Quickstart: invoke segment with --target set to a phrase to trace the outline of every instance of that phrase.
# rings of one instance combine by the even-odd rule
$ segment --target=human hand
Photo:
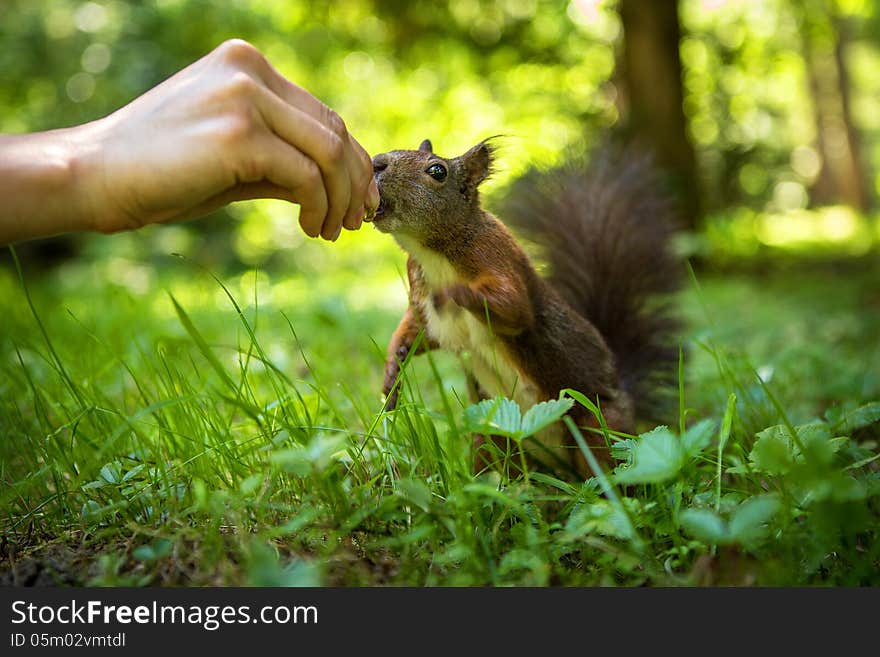
[[[343,227],[355,231],[380,203],[369,155],[347,131],[343,119],[313,96],[279,74],[256,48],[243,41],[232,39],[108,117],[69,132],[79,178],[85,186],[86,207],[97,230],[109,232],[199,216],[234,201],[258,198],[281,198],[301,205],[299,223],[307,235],[335,241]]]

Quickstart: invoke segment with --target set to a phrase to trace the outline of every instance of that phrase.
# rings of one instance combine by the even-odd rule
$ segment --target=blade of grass
[[[16,251],[12,245],[8,246],[30,311],[51,354],[56,367],[68,389],[77,401],[82,409],[88,406],[80,390],[74,383],[57,352],[41,319],[32,300]]]
[[[609,501],[621,513],[627,524],[627,531],[630,536],[634,547],[639,554],[645,554],[645,543],[637,531],[632,516],[622,502],[614,486],[608,479],[604,471],[599,464],[577,426],[569,416],[565,416],[563,419],[599,483],[601,488]]]
[[[174,307],[176,313],[181,323],[196,345],[201,354],[205,357],[208,362],[226,386],[235,393],[238,393],[238,387],[193,323],[186,312],[173,295],[168,291],[168,295]]]
[[[733,419],[736,409],[736,395],[731,393],[728,398],[727,407],[722,421],[717,450],[716,490],[715,512],[720,511],[721,493],[722,467],[723,454],[724,448],[729,438],[731,431]]]

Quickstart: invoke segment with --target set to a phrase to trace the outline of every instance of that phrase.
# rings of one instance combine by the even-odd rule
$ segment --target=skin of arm
[[[0,244],[82,230],[109,233],[200,216],[234,201],[258,198],[277,198],[300,204],[300,225],[307,235],[335,241],[343,227],[355,231],[380,203],[369,157],[335,112],[277,72],[256,48],[241,40],[230,40],[108,117],[76,127],[21,135],[0,135]]]

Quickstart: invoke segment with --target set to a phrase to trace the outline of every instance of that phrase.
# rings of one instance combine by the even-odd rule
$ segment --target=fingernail
[[[370,183],[368,190],[368,206],[372,209],[377,208],[380,202],[380,196],[377,183],[374,177]]]
[[[335,242],[339,237],[342,231],[342,225],[340,224],[335,233],[333,236],[331,241]]]

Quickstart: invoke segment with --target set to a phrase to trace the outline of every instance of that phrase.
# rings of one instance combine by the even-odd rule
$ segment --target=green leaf
[[[515,401],[505,398],[496,399],[496,406],[490,424],[494,429],[493,433],[497,433],[514,438],[520,432],[522,419],[521,409]]]
[[[875,401],[846,412],[841,415],[832,423],[833,429],[836,433],[843,433],[848,435],[859,429],[880,421],[880,401]]]
[[[831,431],[828,425],[822,421],[796,427],[798,434],[804,447],[803,459],[812,464],[828,465],[832,462],[836,453],[849,439],[845,437],[832,438]]]
[[[246,478],[241,482],[240,487],[241,492],[245,495],[249,495],[255,492],[262,483],[264,479],[264,475],[261,473],[257,473]]]
[[[173,543],[169,540],[160,538],[155,540],[152,544],[141,545],[133,550],[132,555],[135,559],[146,562],[153,561],[166,557],[171,553]]]
[[[476,482],[472,482],[463,486],[463,491],[477,499],[479,499],[493,503],[497,503],[504,507],[513,508],[520,506],[519,501],[505,492],[500,490],[496,487]]]
[[[612,457],[618,460],[624,461],[628,464],[632,464],[632,454],[638,441],[628,438],[611,444],[610,451]]]
[[[768,523],[781,507],[781,503],[775,495],[761,495],[745,500],[731,515],[729,525],[731,538],[738,543],[747,544],[752,543],[761,538],[766,534]]]
[[[723,453],[724,448],[730,436],[733,420],[736,409],[736,395],[732,392],[728,398],[728,402],[722,422],[721,431],[720,430],[718,450],[719,454]]]
[[[408,502],[427,512],[431,506],[432,496],[430,489],[422,482],[412,479],[400,479],[395,482],[395,488],[398,495]]]
[[[568,395],[583,406],[589,410],[598,418],[600,410],[596,404],[590,400],[581,392],[571,389],[563,389],[560,394]]]
[[[106,463],[100,470],[100,474],[101,478],[108,483],[113,484],[119,483],[121,480],[121,468],[118,462]]]
[[[560,419],[573,405],[572,400],[563,398],[542,402],[532,407],[523,415],[519,406],[515,401],[499,397],[472,405],[465,409],[464,424],[468,431],[503,436],[519,441],[534,434]]]
[[[734,510],[727,522],[716,513],[707,509],[695,508],[687,509],[680,514],[679,521],[683,529],[692,536],[709,544],[723,545],[736,543],[746,545],[753,544],[766,535],[769,523],[782,506],[776,495],[756,496],[746,500]]]
[[[522,418],[520,408],[514,401],[504,398],[495,398],[472,405],[465,409],[464,422],[467,429],[472,432],[483,433],[513,437],[519,432]]]
[[[551,400],[539,403],[531,408],[523,415],[520,429],[521,437],[524,438],[533,435],[542,429],[561,419],[564,414],[572,407],[574,402],[570,399],[562,398],[561,399]]]
[[[680,525],[690,534],[696,538],[708,544],[726,544],[730,538],[727,525],[723,519],[715,513],[707,509],[691,509],[681,511],[679,518]]]
[[[586,535],[594,533],[624,539],[633,539],[633,531],[632,526],[622,508],[612,504],[606,500],[599,500],[592,503],[579,505],[571,515],[565,527],[564,541],[575,541]]]
[[[792,442],[785,427],[781,425],[777,425],[760,432],[749,456],[750,461],[755,469],[771,474],[784,474],[790,471],[795,462]]]
[[[291,563],[285,565],[280,559],[275,549],[268,543],[264,543],[262,538],[255,538],[248,549],[248,560],[247,567],[248,575],[247,584],[251,586],[270,587],[313,587],[322,585],[320,571],[316,565],[312,563],[296,557]]]
[[[838,473],[831,480],[832,484],[831,497],[835,502],[853,502],[865,500],[868,495],[868,486],[863,482],[850,475],[842,473]]]
[[[85,521],[92,522],[99,520],[104,513],[104,509],[94,500],[88,500],[81,506],[81,515]]]
[[[339,460],[346,447],[346,440],[344,435],[321,432],[313,436],[307,445],[299,445],[286,449],[273,451],[270,455],[271,462],[298,476],[305,476],[315,472],[323,472],[330,464]]]
[[[128,481],[136,476],[143,470],[146,468],[146,464],[140,464],[135,466],[131,469],[125,473],[126,474],[122,477],[122,481]]]
[[[286,471],[297,476],[304,477],[310,474],[312,470],[312,463],[307,451],[304,447],[299,446],[290,449],[273,452],[270,457],[271,462],[279,466]]]
[[[641,436],[634,446],[632,452],[632,465],[617,471],[617,482],[625,484],[658,483],[672,479],[678,474],[685,462],[685,455],[680,440],[665,427],[658,427],[652,431]]]
[[[538,471],[530,473],[530,477],[532,481],[554,487],[573,497],[578,494],[578,489],[569,483],[544,473]]]
[[[798,436],[806,447],[811,443],[823,443],[828,441],[831,437],[831,432],[829,426],[823,422],[814,422],[806,424],[799,425],[796,429]]]
[[[687,456],[697,456],[704,448],[708,446],[715,429],[715,421],[707,419],[701,421],[689,428],[681,438],[681,444],[684,451]]]
[[[814,466],[826,466],[832,463],[835,454],[849,439],[845,437],[832,437],[830,427],[825,422],[812,422],[795,428],[800,445],[805,449],[803,453],[792,439],[789,429],[782,425],[776,425],[768,428],[757,434],[757,438],[749,457],[755,469],[770,474],[788,474],[797,463],[807,463]]]
[[[277,585],[287,587],[301,587],[312,588],[321,586],[322,581],[320,567],[313,563],[298,558],[281,570],[281,574]]]
[[[156,559],[156,556],[152,546],[148,545],[141,545],[133,550],[132,555],[136,560],[146,562],[152,561]]]

